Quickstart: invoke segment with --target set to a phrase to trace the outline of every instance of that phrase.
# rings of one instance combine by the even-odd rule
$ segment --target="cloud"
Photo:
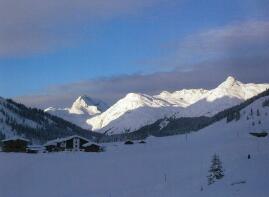
[[[70,46],[85,39],[89,32],[85,32],[88,25],[94,24],[100,21],[105,21],[117,17],[130,15],[152,7],[164,0],[78,0],[45,0],[47,1],[41,0],[0,0],[0,44],[0,57],[24,55],[28,55],[33,53],[46,52],[63,47]]]
[[[171,64],[175,66],[182,63],[195,63],[208,60],[224,58],[257,56],[260,55],[267,56],[269,53],[269,21],[248,21],[246,22],[238,22],[234,23],[224,26],[210,29],[196,33],[190,35],[180,40],[176,40],[163,46],[169,48],[172,52],[169,56],[163,57],[162,64],[167,65]]]
[[[127,75],[105,78],[101,78],[60,86],[56,85],[45,90],[45,95],[19,97],[17,100],[28,105],[44,108],[50,106],[68,106],[79,95],[86,94],[92,97],[102,99],[110,104],[115,102],[129,92],[138,92],[150,94],[156,94],[163,90],[173,91],[185,88],[213,88],[223,81],[227,76],[231,75],[236,77],[243,82],[269,83],[268,72],[269,74],[269,22],[263,21],[249,21],[251,22],[236,23],[222,27],[210,29],[202,32],[190,35],[173,45],[174,56],[168,56],[163,63],[166,65],[173,65],[172,71],[168,72],[158,72],[146,75],[140,74]],[[155,57],[157,62],[159,57]],[[190,62],[186,61],[190,58]]]
[[[269,57],[265,58],[256,57],[258,58],[231,59],[221,60],[210,62],[205,62],[195,65],[194,69],[187,71],[182,71],[179,67],[170,72],[160,72],[147,75],[136,74],[132,75],[124,75],[116,77],[103,78],[58,86],[51,87],[45,91],[46,95],[39,95],[19,97],[14,99],[29,106],[33,106],[41,108],[45,108],[51,106],[65,107],[71,105],[71,104],[77,96],[86,94],[94,98],[98,98],[103,100],[110,104],[115,102],[130,92],[137,92],[151,94],[156,94],[164,90],[173,91],[185,88],[206,88],[210,89],[215,87],[229,76],[232,75],[244,82],[269,83],[268,72],[269,74]]]

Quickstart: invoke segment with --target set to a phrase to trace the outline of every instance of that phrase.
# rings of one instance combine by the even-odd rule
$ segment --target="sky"
[[[156,94],[163,90],[173,91],[183,88],[213,88],[231,74],[243,82],[269,83],[269,0],[203,0],[199,1],[191,0],[85,0],[46,0],[1,0],[0,5],[0,96],[7,98],[12,98],[29,106],[44,108],[51,106],[58,107],[64,107],[72,102],[77,96],[86,94],[91,97],[101,99],[111,104],[129,92],[140,92],[150,94]]]

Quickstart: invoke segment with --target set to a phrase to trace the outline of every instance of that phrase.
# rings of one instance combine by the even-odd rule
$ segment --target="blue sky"
[[[254,62],[267,56],[269,40],[267,33],[269,25],[268,15],[269,3],[265,0],[227,0],[223,1],[209,0],[205,1],[183,0],[160,0],[136,1],[132,0],[90,1],[80,0],[75,3],[69,0],[51,1],[40,1],[26,0],[23,4],[18,0],[14,0],[13,4],[6,0],[2,0],[0,4],[0,41],[2,45],[0,49],[0,94],[4,97],[19,97],[44,94],[53,96],[58,93],[55,89],[79,83],[88,83],[90,87],[98,80],[104,79],[109,83],[115,79],[129,76],[130,80],[135,76],[149,77],[157,73],[182,72],[191,71],[201,67],[204,62],[220,62],[219,65],[214,65],[215,72],[221,69],[222,62],[233,59],[240,59],[238,66],[250,59]],[[101,97],[102,85],[99,93],[90,89],[71,92],[72,98],[80,94],[95,94],[94,97]],[[261,73],[257,71],[252,77],[241,77],[245,80],[258,80]],[[206,82],[201,86],[207,86],[207,76],[200,80]],[[172,90],[182,86],[178,85],[171,88],[168,84],[167,88]],[[120,97],[129,89],[125,86],[122,91]],[[156,87],[151,87],[148,92],[156,91]],[[236,74],[237,67],[234,73],[231,69],[228,74]],[[265,60],[261,66],[269,66]],[[216,83],[223,79],[215,78]],[[144,89],[141,87],[137,87],[133,90]],[[175,83],[181,84],[180,78]]]

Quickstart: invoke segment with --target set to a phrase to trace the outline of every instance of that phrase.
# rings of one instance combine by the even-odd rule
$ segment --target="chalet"
[[[76,135],[72,135],[74,136],[71,136],[63,138],[58,138],[54,140],[48,141],[44,146],[48,152],[68,151],[78,151],[83,150],[83,145],[89,142],[89,140],[83,137]]]
[[[138,143],[143,144],[147,143],[143,140],[142,140]]]
[[[28,143],[30,142],[29,140],[21,137],[16,136],[14,137],[3,140],[2,141],[3,145],[2,146],[2,150],[5,152],[26,152]]]
[[[41,153],[45,151],[44,147],[40,145],[28,145],[26,151],[28,153]]]
[[[102,152],[103,150],[104,149],[100,146],[96,144],[90,143],[90,142],[83,145],[85,153],[86,152]]]
[[[131,141],[129,140],[124,143],[126,145],[130,145],[135,144]]]

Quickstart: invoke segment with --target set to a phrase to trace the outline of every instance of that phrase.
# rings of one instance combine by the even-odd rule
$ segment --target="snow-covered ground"
[[[228,123],[224,120],[192,134],[158,138],[152,137],[148,138],[146,144],[123,145],[122,143],[113,143],[105,144],[107,152],[99,153],[82,153],[74,152],[43,154],[30,154],[0,153],[0,197],[6,197],[134,197],[176,197],[180,196],[187,197],[233,197],[265,197],[269,196],[269,185],[268,181],[269,173],[269,137],[259,138],[249,135],[249,132],[256,132],[264,130],[269,131],[269,116],[265,114],[269,112],[269,107],[261,107],[261,103],[266,98],[261,98],[250,106],[241,111],[241,120]],[[219,155],[224,167],[224,178],[211,185],[207,186],[207,177],[212,157],[215,153]],[[259,108],[260,116],[255,113]],[[250,116],[251,107],[254,115]],[[251,160],[246,157],[251,154]],[[251,126],[254,121],[256,126]]]

